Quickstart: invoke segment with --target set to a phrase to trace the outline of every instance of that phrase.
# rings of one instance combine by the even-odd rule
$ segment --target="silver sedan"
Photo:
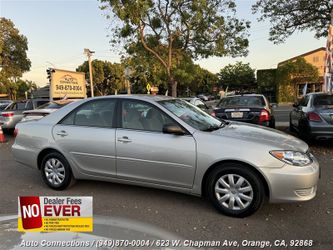
[[[40,170],[42,178],[49,187],[59,190],[67,188],[73,179],[87,179],[108,181],[152,187],[176,191],[199,196],[207,196],[219,211],[229,216],[242,217],[250,215],[260,208],[266,195],[270,202],[306,201],[315,197],[319,173],[319,166],[317,161],[309,151],[308,145],[295,137],[271,129],[243,123],[219,121],[196,107],[182,100],[163,96],[109,96],[83,100],[72,103],[39,120],[17,124],[18,134],[12,148],[15,159],[19,162]]]

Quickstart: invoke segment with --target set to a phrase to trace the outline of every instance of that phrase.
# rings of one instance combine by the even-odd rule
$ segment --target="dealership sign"
[[[85,75],[83,72],[65,71],[67,70],[54,69],[51,74],[51,78],[50,95],[51,99],[58,98],[86,98],[86,84]]]
[[[73,196],[74,197],[56,196],[26,196],[22,197],[18,197],[18,231],[24,232],[28,231],[39,232],[56,232],[60,231],[65,232],[89,232],[93,231],[92,202],[93,198],[87,196],[83,197]]]

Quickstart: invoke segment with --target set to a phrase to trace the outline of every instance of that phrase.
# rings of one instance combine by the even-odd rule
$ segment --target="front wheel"
[[[215,207],[223,214],[234,217],[245,217],[251,215],[259,209],[263,203],[264,197],[264,187],[262,182],[255,172],[246,166],[238,163],[230,163],[222,165],[211,172],[208,178],[207,190],[209,198]]]
[[[53,189],[58,190],[63,190],[67,188],[70,184],[72,180],[72,174],[69,163],[68,162],[65,158],[64,156],[59,153],[55,152],[54,152],[47,154],[44,158],[41,165],[41,173],[43,181],[50,187]]]

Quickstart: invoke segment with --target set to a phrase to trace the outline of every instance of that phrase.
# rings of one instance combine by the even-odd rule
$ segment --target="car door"
[[[88,175],[116,177],[115,143],[115,129],[113,126],[113,122],[116,106],[116,99],[106,98],[104,99],[92,100],[81,105],[64,118],[61,122],[54,126],[53,133],[56,143],[61,149],[75,164],[79,168],[80,172]]]
[[[195,140],[190,134],[186,135],[178,135],[166,134],[162,132],[164,124],[176,123],[166,114],[154,105],[143,101],[137,100],[123,99],[120,104],[119,123],[116,133],[117,167],[117,178],[157,184],[168,186],[175,186],[185,188],[191,188],[193,184],[196,164],[196,151]]]

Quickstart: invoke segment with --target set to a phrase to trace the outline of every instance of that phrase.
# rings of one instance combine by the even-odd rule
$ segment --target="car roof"
[[[308,95],[316,96],[319,95],[317,96],[322,95],[332,95],[332,93],[322,92],[314,92],[306,94]]]
[[[91,98],[91,97],[86,99],[95,99],[112,98],[120,98],[135,99],[151,101],[159,101],[175,99],[174,97],[167,96],[161,95],[157,95],[139,94],[135,94],[131,95],[125,94],[121,94],[119,95],[112,95],[95,97]]]
[[[263,97],[265,96],[261,94],[260,94],[240,94],[236,95],[231,95],[225,96],[225,98],[232,97],[248,96]]]

